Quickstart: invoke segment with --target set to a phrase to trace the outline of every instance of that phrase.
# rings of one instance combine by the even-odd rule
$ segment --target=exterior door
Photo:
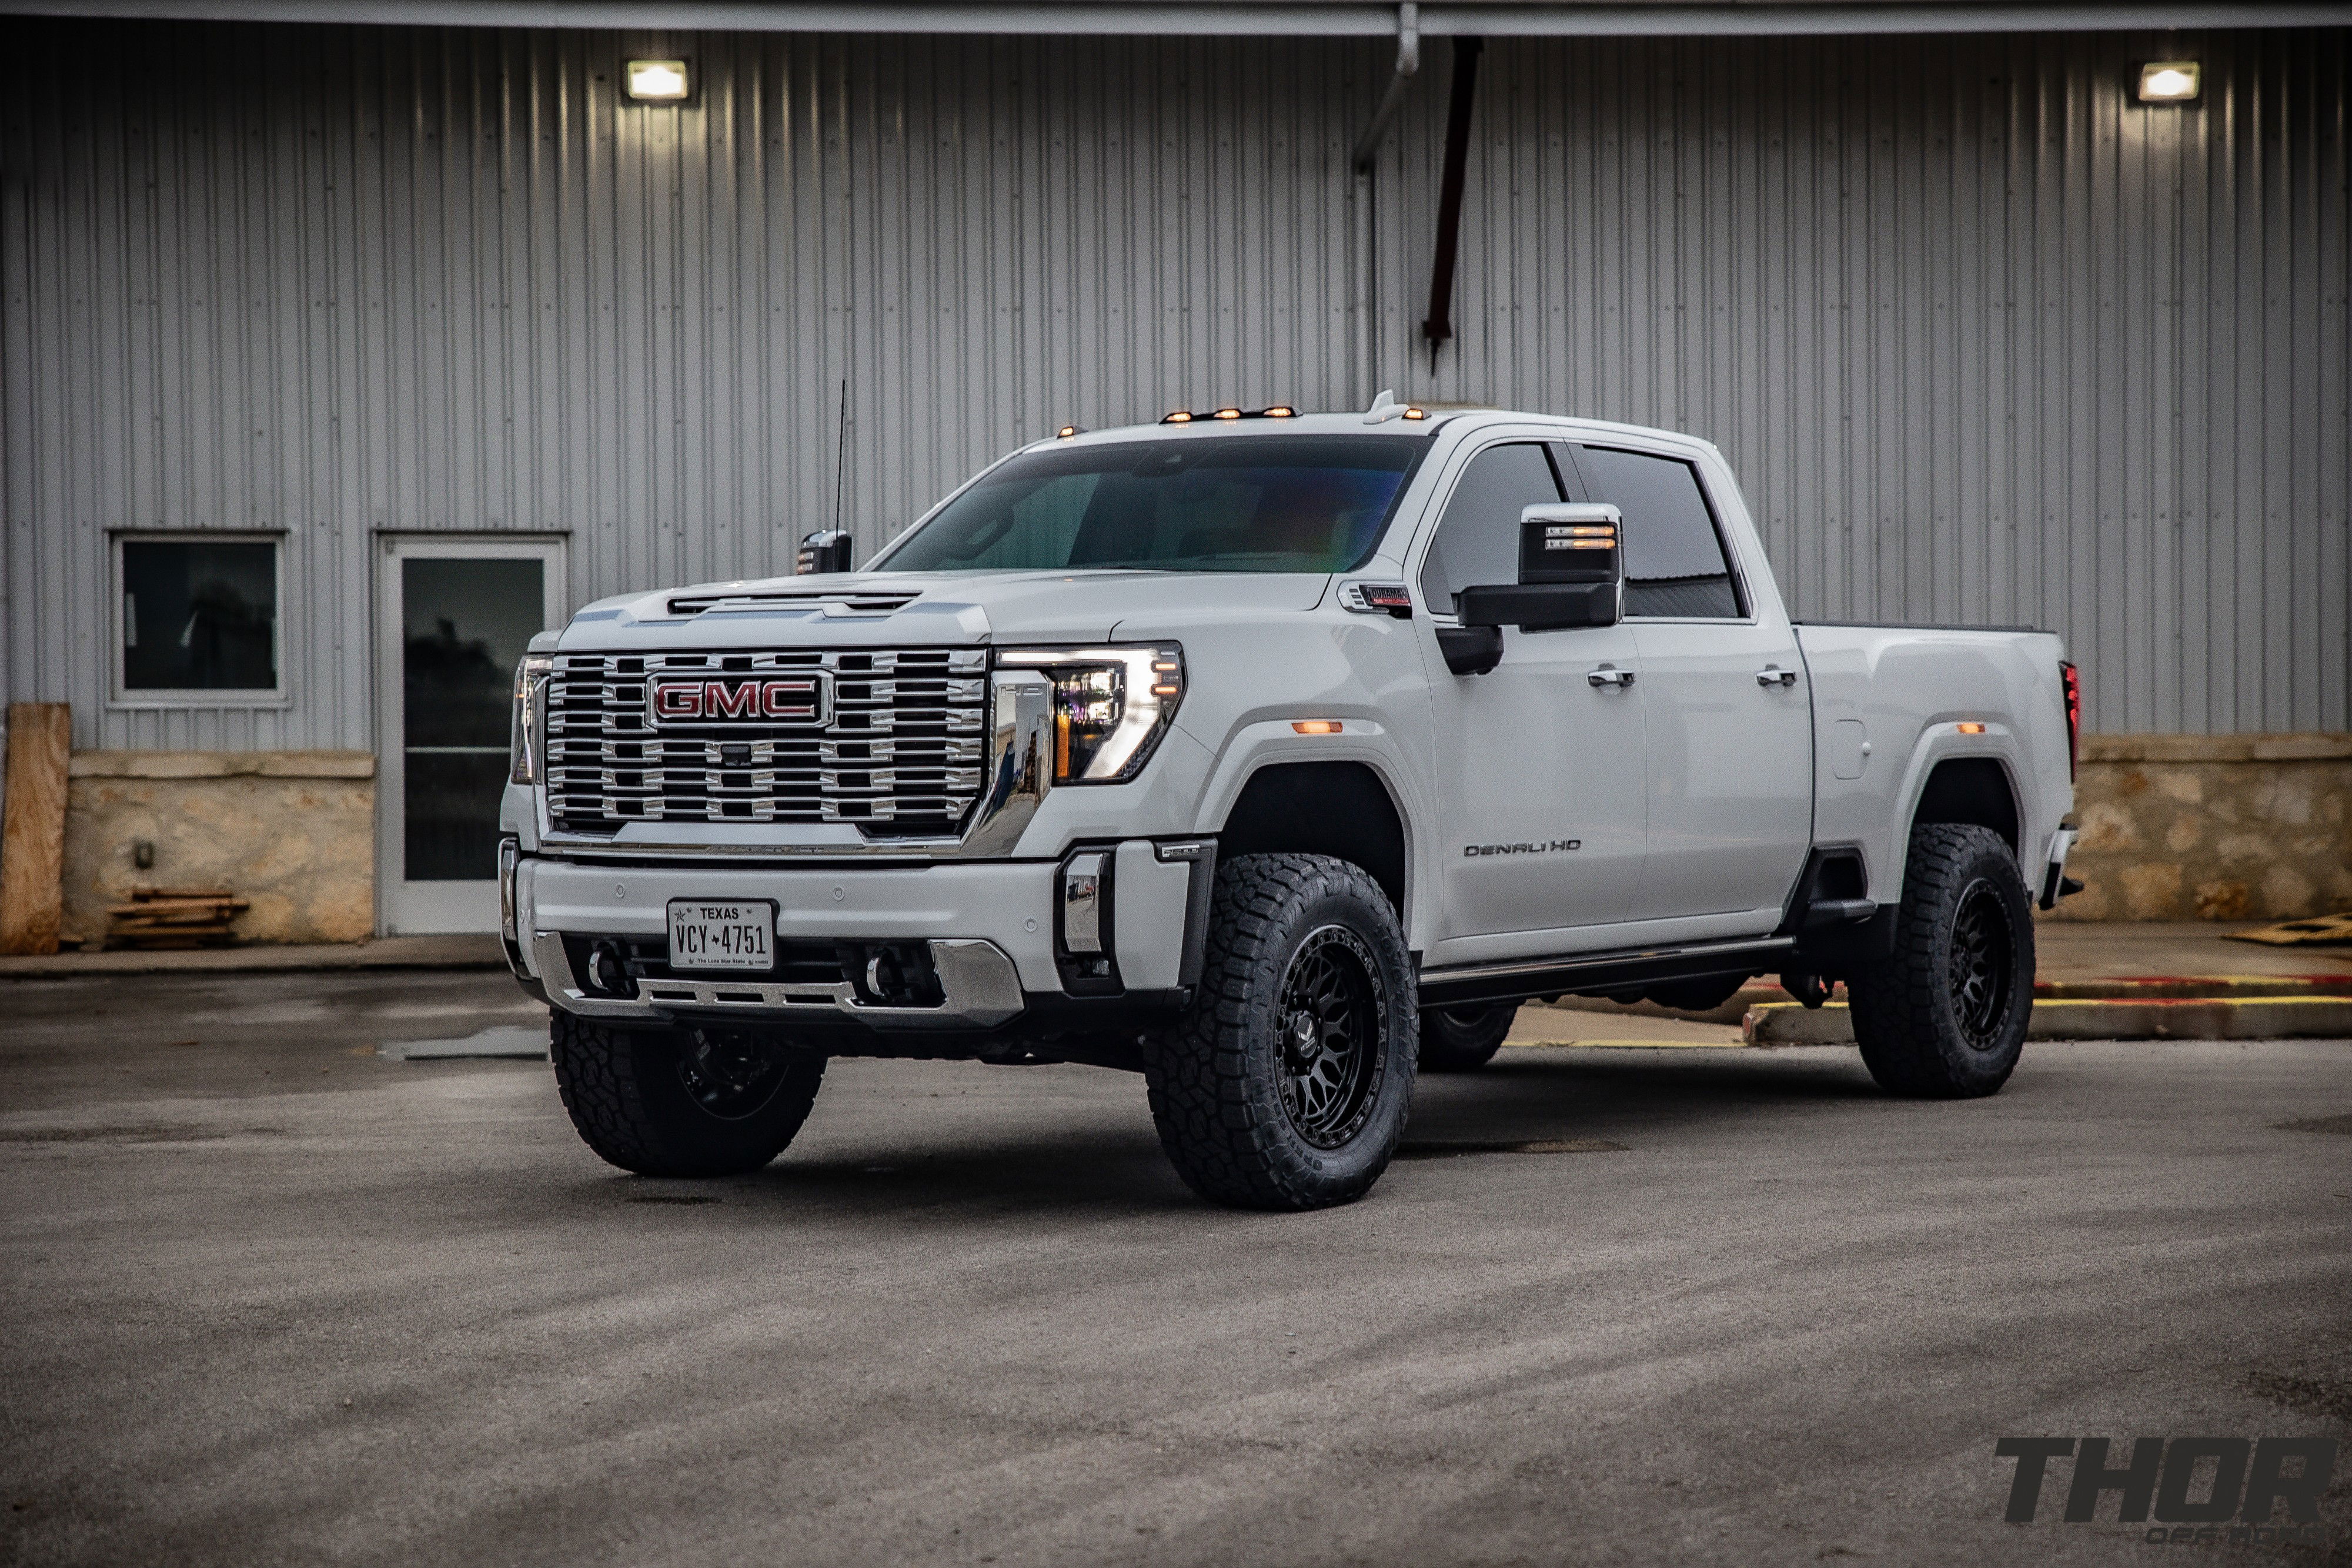
[[[1633,632],[1617,626],[1528,632],[1507,627],[1501,664],[1484,675],[1456,676],[1447,668],[1433,637],[1426,645],[1437,743],[1447,938],[1501,938],[1448,956],[1504,957],[1570,950],[1559,932],[1622,921],[1633,898],[1643,857],[1643,718],[1646,687]],[[1449,497],[1420,576],[1422,598],[1442,624],[1452,624],[1455,591],[1467,586],[1517,581],[1521,508],[1563,498],[1553,455],[1544,442],[1492,444],[1475,455]]]
[[[499,916],[496,867],[499,807],[509,766],[509,727],[514,671],[533,634],[561,623],[563,576],[562,542],[407,538],[384,539],[379,559],[379,921],[386,935],[496,931]]]
[[[1678,456],[1580,445],[1571,455],[1591,499],[1618,505],[1623,517],[1627,624],[1639,648],[1642,684],[1647,694],[1647,854],[1631,916],[1638,921],[1759,911],[1759,929],[1770,929],[1801,867],[1811,840],[1812,766],[1810,695],[1791,626],[1780,615],[1760,619],[1732,567],[1696,468]]]

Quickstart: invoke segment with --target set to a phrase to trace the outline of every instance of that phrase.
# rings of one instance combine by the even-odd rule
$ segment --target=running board
[[[1424,1006],[1514,1001],[1561,994],[1630,988],[1655,981],[1761,972],[1773,967],[1770,960],[1793,949],[1793,937],[1776,936],[1720,943],[1649,948],[1423,970],[1418,988]]]

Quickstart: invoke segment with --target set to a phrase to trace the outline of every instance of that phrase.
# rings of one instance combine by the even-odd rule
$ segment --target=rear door
[[[1528,632],[1507,627],[1501,664],[1485,675],[1454,675],[1430,633],[1423,647],[1432,685],[1448,938],[1505,938],[1458,956],[1507,956],[1562,949],[1540,934],[1623,920],[1643,862],[1643,685],[1615,679],[1640,663],[1631,631],[1621,626]],[[1420,571],[1419,593],[1439,625],[1454,626],[1454,595],[1465,586],[1517,581],[1520,509],[1563,499],[1558,444],[1521,439],[1496,441],[1477,450],[1454,482]]]
[[[1719,517],[1696,465],[1676,455],[1626,446],[1582,444],[1570,455],[1589,499],[1618,505],[1623,515],[1626,567],[1625,624],[1635,643],[1646,700],[1646,856],[1629,918],[1642,920],[1756,912],[1759,930],[1774,925],[1811,841],[1811,758],[1810,699],[1792,628],[1775,605],[1761,616],[1734,565]]]

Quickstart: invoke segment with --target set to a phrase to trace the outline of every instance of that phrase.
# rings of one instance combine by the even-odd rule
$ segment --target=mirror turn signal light
[[[1304,735],[1330,735],[1341,733],[1343,728],[1342,721],[1324,719],[1293,721],[1292,727],[1295,732]]]
[[[1980,735],[1986,733],[1987,726],[1979,722],[1962,722],[1955,726],[1957,732],[1966,735]]]

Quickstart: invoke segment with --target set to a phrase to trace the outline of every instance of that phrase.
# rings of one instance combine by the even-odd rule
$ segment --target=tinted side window
[[[1693,465],[1682,460],[1598,447],[1581,447],[1576,460],[1594,500],[1614,504],[1622,511],[1626,569],[1625,613],[1633,616],[1738,618],[1743,612],[1717,530]]]
[[[1449,498],[1421,575],[1423,601],[1434,612],[1453,612],[1459,590],[1474,585],[1515,583],[1517,580],[1519,518],[1523,507],[1558,503],[1562,497],[1549,457],[1540,443],[1518,443],[1486,448],[1474,457]]]

